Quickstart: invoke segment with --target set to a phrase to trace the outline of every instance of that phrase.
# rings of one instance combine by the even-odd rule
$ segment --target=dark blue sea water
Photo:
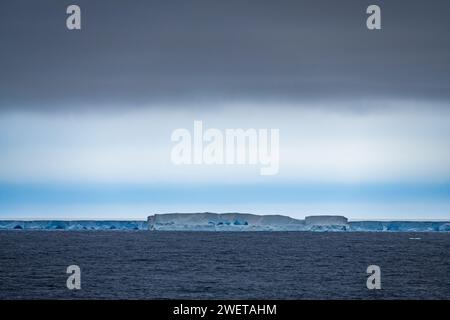
[[[394,299],[404,298],[450,299],[450,233],[347,233],[269,232],[160,232],[86,231],[82,232],[46,231],[0,231],[0,299],[41,299],[45,298],[68,299],[159,299],[163,298],[210,299]],[[371,264],[380,265],[382,290],[368,290],[366,286],[366,267]],[[73,264],[79,265],[81,269],[81,290],[68,290],[66,286],[66,267]]]

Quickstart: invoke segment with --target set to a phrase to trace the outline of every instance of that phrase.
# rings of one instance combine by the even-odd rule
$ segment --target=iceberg
[[[220,214],[216,213],[204,212],[206,213],[177,213],[157,214],[149,216],[147,221],[149,230],[153,230],[188,231],[192,230],[197,231],[297,231],[305,229],[305,224],[303,220],[298,220],[287,216],[277,215],[259,215],[244,213],[224,213]]]

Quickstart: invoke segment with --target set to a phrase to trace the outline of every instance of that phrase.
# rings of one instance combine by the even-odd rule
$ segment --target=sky
[[[450,219],[450,43],[448,39],[450,2],[446,1],[403,0],[391,1],[332,0],[299,1],[210,1],[105,1],[5,0],[0,6],[0,219],[145,219],[148,214],[171,212],[247,212],[259,214],[284,214],[299,218],[312,214],[341,214],[353,219]],[[194,121],[202,121],[205,129],[214,128],[223,131],[232,128],[279,129],[279,174],[262,177],[256,165],[173,165],[171,133],[180,127],[193,131]],[[69,31],[66,27],[66,7],[72,4],[80,5],[82,30]],[[381,6],[382,30],[366,29],[366,9],[371,3]]]

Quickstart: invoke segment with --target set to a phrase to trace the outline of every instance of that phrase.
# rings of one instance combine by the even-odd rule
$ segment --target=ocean
[[[0,299],[450,299],[450,233],[344,232],[161,232],[139,231],[0,231]],[[68,275],[65,271],[69,265],[79,265],[81,272],[81,290],[70,290],[65,286]],[[381,290],[369,290],[366,286],[367,275],[366,270],[369,265],[378,265],[381,270]]]

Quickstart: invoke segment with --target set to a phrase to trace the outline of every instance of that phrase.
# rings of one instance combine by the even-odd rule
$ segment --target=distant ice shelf
[[[148,230],[147,221],[131,221],[127,220],[121,221],[112,220],[108,221],[100,220],[35,220],[31,221],[11,220],[0,220],[0,230],[72,230],[76,231],[89,230]]]
[[[302,220],[280,215],[259,215],[240,213],[178,213],[156,214],[149,216],[147,221],[125,220],[120,221],[114,220],[35,220],[31,221],[15,220],[0,220],[0,230],[66,230],[70,231],[107,230],[127,230],[131,231],[138,230],[163,231],[297,231],[338,232],[450,232],[450,221],[349,221],[345,216],[331,215],[323,215],[309,216]]]

